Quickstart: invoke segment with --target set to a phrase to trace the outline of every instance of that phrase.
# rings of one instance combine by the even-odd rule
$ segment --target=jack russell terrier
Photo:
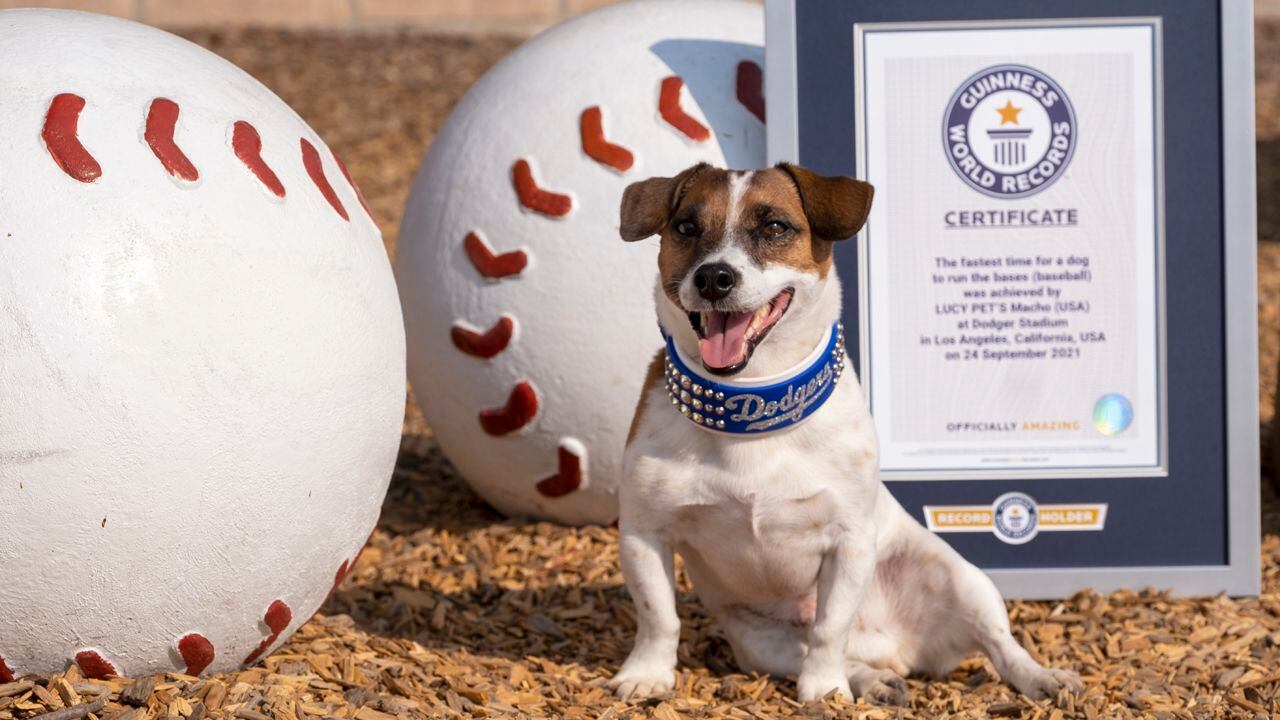
[[[760,171],[728,171],[700,163],[672,178],[653,178],[628,186],[621,202],[620,235],[628,242],[661,235],[656,294],[658,322],[668,344],[650,366],[625,450],[620,499],[621,563],[639,620],[634,648],[609,685],[624,699],[660,693],[673,688],[680,624],[676,611],[673,551],[680,554],[699,596],[719,622],[742,669],[779,676],[796,675],[800,701],[819,699],[831,691],[890,705],[909,703],[904,674],[945,675],[973,651],[986,651],[1002,678],[1033,699],[1082,686],[1075,672],[1041,667],[1013,637],[1002,597],[988,577],[909,515],[879,481],[877,435],[855,376],[846,366],[840,316],[842,287],[832,265],[834,243],[853,236],[867,220],[874,189],[852,178],[820,176],[791,164]]]

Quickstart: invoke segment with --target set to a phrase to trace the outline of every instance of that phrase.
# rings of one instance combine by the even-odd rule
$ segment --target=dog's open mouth
[[[705,369],[714,374],[727,375],[741,370],[746,364],[755,348],[782,317],[788,308],[794,294],[794,288],[786,288],[768,303],[753,311],[728,312],[713,310],[689,313],[690,323],[700,339],[700,355]]]

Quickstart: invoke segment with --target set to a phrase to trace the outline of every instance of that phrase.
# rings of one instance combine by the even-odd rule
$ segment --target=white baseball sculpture
[[[410,377],[426,417],[448,458],[481,496],[506,513],[535,515],[570,523],[609,522],[617,518],[616,490],[623,446],[648,363],[662,342],[654,322],[652,293],[657,243],[625,244],[618,237],[618,205],[626,184],[655,175],[671,175],[699,161],[734,167],[758,167],[764,162],[763,19],[759,5],[738,0],[688,0],[621,4],[569,21],[524,44],[487,73],[458,105],[434,141],[414,183],[399,236],[397,267],[409,340]]]
[[[397,452],[403,411],[404,341],[398,298],[380,234],[338,161],[305,122],[265,87],[231,64],[185,40],[139,24],[80,12],[16,10],[0,12],[0,604],[0,683],[24,673],[59,671],[74,661],[88,677],[170,671],[196,674],[254,663],[307,620],[349,569],[375,523]]]

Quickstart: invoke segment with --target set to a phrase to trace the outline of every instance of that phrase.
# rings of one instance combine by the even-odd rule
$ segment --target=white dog
[[[1081,687],[1075,672],[1041,667],[1013,638],[1001,596],[988,577],[907,514],[878,479],[877,435],[856,379],[846,368],[840,328],[841,286],[832,265],[833,242],[855,235],[868,217],[872,186],[849,178],[820,176],[790,164],[755,172],[721,170],[701,163],[672,178],[654,178],[628,186],[622,201],[620,234],[628,242],[661,235],[656,297],[659,323],[669,342],[650,367],[627,442],[620,501],[621,562],[639,619],[635,647],[610,684],[625,699],[672,689],[679,637],[672,554],[679,551],[701,599],[718,620],[742,669],[798,678],[798,697],[807,702],[833,691],[882,703],[908,703],[904,674],[945,675],[968,653],[985,651],[1004,680],[1034,699]]]

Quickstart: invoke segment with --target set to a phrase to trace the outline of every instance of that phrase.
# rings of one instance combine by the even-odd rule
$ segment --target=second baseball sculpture
[[[698,161],[743,168],[764,163],[763,20],[759,5],[738,0],[628,3],[592,13],[551,30],[510,54],[472,88],[437,136],[413,186],[399,238],[397,273],[405,306],[412,382],[423,410],[445,453],[481,496],[506,513],[535,515],[572,523],[609,522],[617,517],[615,492],[623,445],[648,357],[661,346],[651,302],[635,303],[652,285],[656,241],[641,255],[618,238],[618,209],[623,187],[639,178],[674,173]]]
[[[55,673],[76,662],[85,677],[227,670],[256,662],[305,622],[348,571],[374,525],[397,453],[404,404],[404,340],[397,294],[380,234],[341,165],[312,129],[269,90],[230,63],[178,37],[141,25],[81,12],[12,10],[0,16],[0,684],[26,673]]]

